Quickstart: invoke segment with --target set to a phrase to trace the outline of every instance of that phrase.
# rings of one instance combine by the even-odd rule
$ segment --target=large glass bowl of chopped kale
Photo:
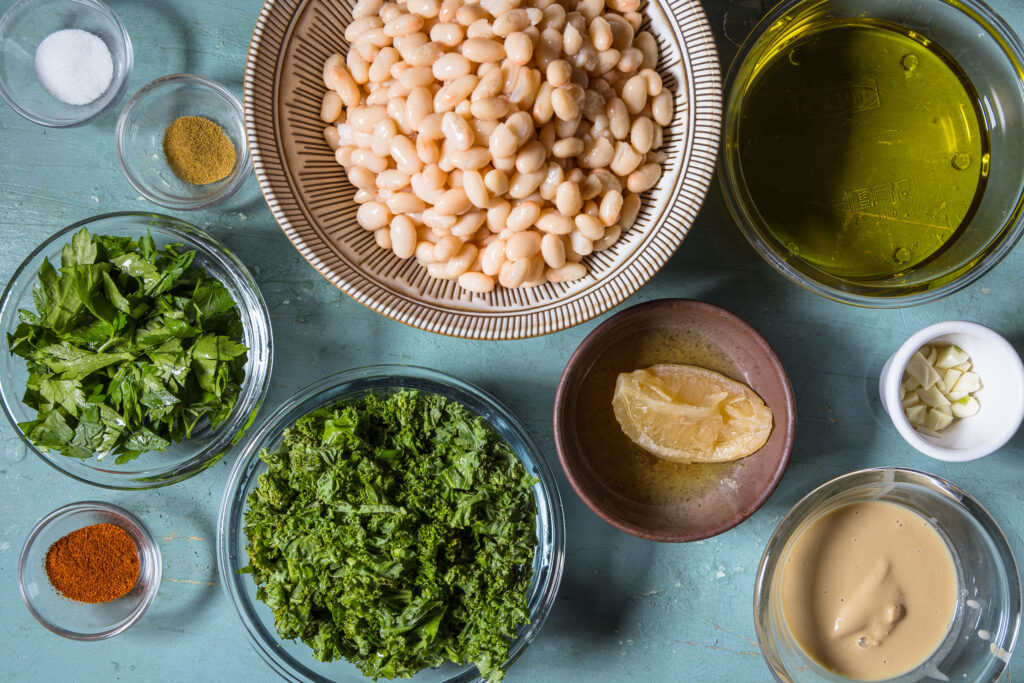
[[[218,563],[223,585],[259,655],[288,681],[359,682],[369,679],[410,678],[417,682],[499,680],[539,632],[554,601],[562,573],[565,541],[562,506],[552,472],[529,433],[508,409],[480,388],[433,370],[406,366],[375,366],[342,372],[317,382],[290,398],[255,432],[233,469],[221,503],[218,537]]]
[[[254,419],[268,388],[272,362],[272,335],[268,310],[255,282],[241,261],[208,233],[173,217],[147,213],[113,213],[82,220],[52,235],[25,259],[3,291],[0,314],[4,350],[0,355],[0,390],[4,411],[24,445],[12,443],[7,448],[26,448],[68,476],[94,485],[119,489],[151,488],[178,482],[212,465],[240,440]]]

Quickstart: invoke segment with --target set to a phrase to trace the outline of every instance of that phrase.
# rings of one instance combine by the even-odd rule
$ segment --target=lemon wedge
[[[618,375],[612,403],[614,414],[624,433],[638,446],[658,457],[679,462],[722,462],[739,459],[755,452],[767,441],[773,426],[772,411],[756,393],[747,386],[716,372],[697,366],[662,364]]]

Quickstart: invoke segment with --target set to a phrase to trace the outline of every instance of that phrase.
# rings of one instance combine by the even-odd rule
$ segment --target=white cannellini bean
[[[379,202],[369,202],[360,205],[357,211],[356,218],[358,224],[363,228],[367,230],[375,230],[387,226],[390,222],[391,218],[391,214],[386,205]]]
[[[573,219],[554,211],[544,210],[536,223],[537,228],[546,233],[558,235],[568,234],[572,232],[574,224]]]
[[[641,206],[641,201],[639,195],[633,194],[628,194],[624,197],[622,209],[620,215],[619,224],[623,230],[627,229],[635,223]]]
[[[570,181],[565,181],[557,187],[555,200],[555,204],[559,212],[565,216],[572,217],[578,214],[582,208],[583,202],[580,192],[579,186],[575,183]]]
[[[523,201],[516,204],[508,215],[506,222],[506,227],[515,232],[523,231],[535,225],[540,216],[542,207],[539,203],[530,201]]]
[[[460,45],[460,50],[463,56],[470,61],[475,63],[496,62],[500,61],[506,57],[506,49],[503,43],[489,38],[469,38]]]
[[[526,281],[526,277],[530,271],[531,265],[529,259],[523,259],[518,261],[506,261],[501,265],[498,278],[499,284],[507,288],[516,288],[522,285]]]
[[[661,165],[656,163],[646,163],[628,176],[626,186],[629,191],[636,194],[640,194],[652,188],[657,182],[661,176],[662,172]]]
[[[601,239],[594,242],[594,251],[602,251],[610,247],[616,243],[620,237],[621,233],[621,229],[619,225],[614,225],[607,228],[604,235]]]
[[[481,260],[481,269],[484,274],[491,276],[496,276],[500,271],[502,265],[505,261],[505,253],[506,241],[501,239],[496,239],[486,246],[483,252]]]
[[[588,214],[582,213],[575,216],[575,226],[577,231],[592,241],[601,239],[605,231],[605,227],[600,220]]]
[[[390,231],[391,247],[396,256],[401,259],[406,259],[412,257],[415,252],[417,240],[416,228],[411,219],[403,215],[398,215],[393,218],[390,224]]]
[[[555,283],[569,282],[580,279],[586,275],[586,267],[579,263],[568,263],[559,268],[552,268],[546,272],[546,277],[548,281]]]
[[[444,113],[442,124],[442,130],[446,138],[456,150],[467,150],[471,148],[475,140],[475,135],[471,127],[462,116],[452,112]]]
[[[439,199],[435,204],[435,210],[443,215],[459,215],[469,210],[472,205],[463,188],[453,188],[443,193]]]
[[[469,270],[477,258],[478,252],[478,248],[473,244],[468,242],[463,245],[458,253],[448,261],[446,268],[446,276],[449,278],[456,278]]]
[[[462,178],[463,188],[467,196],[474,206],[486,210],[489,206],[491,198],[490,194],[484,182],[483,176],[477,170],[463,171]]]
[[[545,262],[550,268],[559,268],[565,264],[566,260],[565,246],[561,237],[553,234],[545,234],[542,239],[541,244],[541,252]]]
[[[659,126],[668,126],[673,118],[674,110],[674,105],[670,91],[666,90],[662,90],[658,95],[653,98],[651,109],[653,118],[657,122]]]
[[[486,274],[478,272],[467,272],[460,275],[457,281],[460,287],[468,291],[476,293],[487,293],[492,291],[495,286],[494,278]]]
[[[512,261],[529,258],[540,252],[542,239],[541,233],[534,230],[527,230],[513,234],[507,241],[505,251],[506,258]]]

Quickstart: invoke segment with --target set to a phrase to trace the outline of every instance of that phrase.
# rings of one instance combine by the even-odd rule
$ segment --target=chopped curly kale
[[[257,595],[274,613],[276,629],[283,638],[303,640],[320,662],[346,658],[371,678],[410,677],[419,670],[449,662],[474,664],[489,681],[501,681],[511,640],[529,617],[526,595],[536,543],[533,480],[509,446],[482,421],[459,404],[439,396],[405,391],[385,396],[370,395],[309,413],[286,431],[281,448],[259,454],[268,466],[249,498],[245,521],[249,567],[257,586]]]

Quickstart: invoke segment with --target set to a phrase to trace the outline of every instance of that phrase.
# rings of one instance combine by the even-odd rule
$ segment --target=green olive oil
[[[897,276],[923,264],[952,242],[977,209],[988,175],[989,143],[976,92],[953,58],[923,36],[895,25],[857,18],[808,29],[763,63],[744,98],[738,132],[738,150],[742,173],[753,202],[782,248],[824,272],[841,278],[875,280]]]

